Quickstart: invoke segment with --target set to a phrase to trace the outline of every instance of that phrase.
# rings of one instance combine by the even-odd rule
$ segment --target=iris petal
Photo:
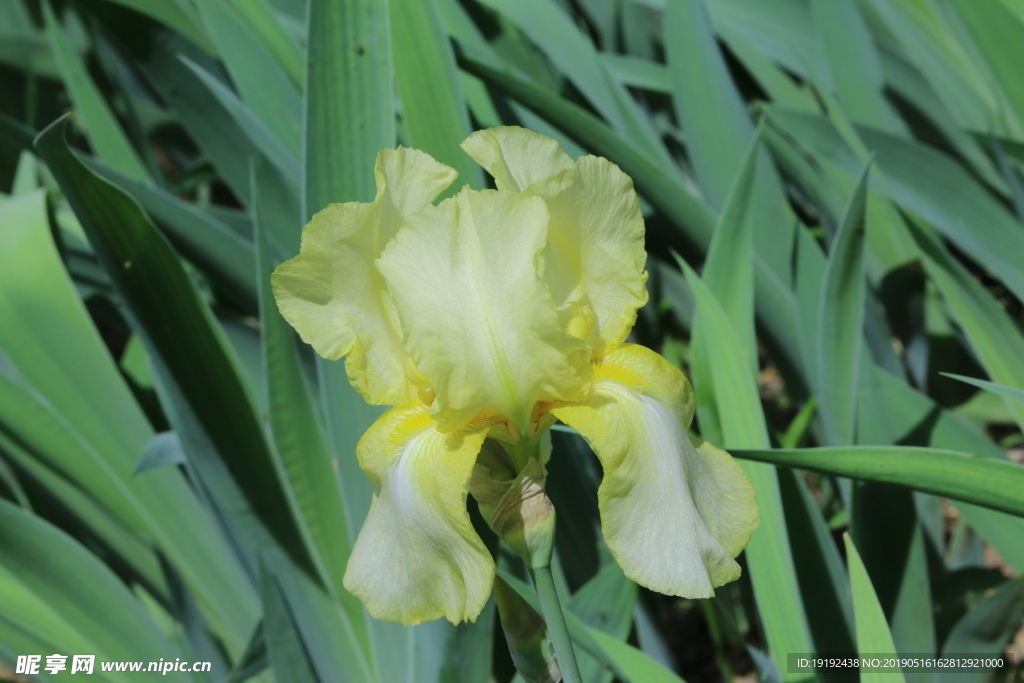
[[[493,128],[474,132],[461,145],[464,151],[493,177],[499,191],[524,191],[533,183],[573,167],[573,161],[561,148],[555,140],[519,127],[510,126]]]
[[[440,434],[425,405],[389,409],[362,437],[356,450],[362,467],[374,484],[375,493],[371,507],[353,549],[344,580],[345,588],[362,600],[372,617],[409,625],[444,617],[455,623],[476,619],[490,594],[494,573],[494,562],[472,525],[466,507],[468,483],[489,425],[476,423],[463,432]]]
[[[434,207],[429,207],[411,216],[377,263],[396,302],[406,344],[419,370],[428,378],[436,394],[436,416],[445,431],[460,428],[486,408],[506,416],[520,436],[532,429],[533,407],[539,400],[576,400],[584,395],[590,379],[589,347],[562,331],[548,291],[540,275],[549,215],[542,200],[508,192],[466,190]]]
[[[658,592],[692,598],[705,598],[714,595],[714,588],[739,577],[741,567],[734,561],[756,528],[759,516],[753,488],[741,467],[729,454],[703,441],[692,442],[685,431],[693,415],[693,392],[684,375],[656,353],[638,345],[623,345],[609,351],[595,371],[594,387],[587,399],[575,404],[556,404],[551,412],[584,435],[603,464],[604,474],[598,497],[604,538],[626,575],[640,584]]]
[[[373,262],[398,230],[404,216],[428,206],[456,177],[455,171],[416,149],[382,150],[376,163],[377,197],[373,203],[332,204],[315,215],[303,231],[300,255],[281,265],[272,275],[273,290],[281,312],[306,342],[325,358],[335,360],[347,355],[346,368],[350,380],[369,403],[397,405],[405,402],[410,394],[408,354],[401,345],[401,331],[394,305]]]
[[[543,198],[551,214],[544,274],[564,329],[589,343],[599,356],[605,348],[625,341],[635,321],[637,310],[647,302],[643,216],[631,179],[609,160],[586,155],[574,163],[551,138],[514,126],[475,132],[463,144],[463,148],[494,177],[499,190],[517,191]]]

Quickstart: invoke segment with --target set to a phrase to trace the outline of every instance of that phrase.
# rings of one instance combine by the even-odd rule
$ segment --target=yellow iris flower
[[[500,440],[514,457],[533,453],[556,418],[576,429],[591,445],[605,469],[598,500],[604,539],[627,576],[654,591],[688,597],[706,597],[741,573],[735,560],[758,524],[754,492],[742,468],[724,451],[686,435],[694,413],[693,391],[684,374],[653,351],[626,341],[640,307],[647,303],[643,218],[631,179],[608,160],[587,155],[574,162],[553,140],[517,127],[477,131],[461,147],[493,176],[498,190],[475,191],[468,188],[434,206],[433,202],[456,178],[455,170],[414,149],[382,150],[374,166],[378,194],[372,203],[333,204],[315,215],[303,231],[301,253],[273,272],[273,290],[282,314],[314,349],[329,360],[345,357],[348,377],[369,403],[393,405],[361,438],[356,454],[376,493],[351,555],[343,583],[376,618],[410,624],[445,617],[454,622],[476,619],[488,598],[494,578],[494,561],[473,527],[466,508],[468,485],[485,438]]]

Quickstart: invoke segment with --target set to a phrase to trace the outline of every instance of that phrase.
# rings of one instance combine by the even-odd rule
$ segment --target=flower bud
[[[517,475],[507,453],[501,445],[488,439],[480,453],[470,483],[470,490],[492,530],[526,561],[528,567],[532,569],[549,566],[551,560],[555,527],[555,510],[545,491],[545,469],[539,460],[531,458]]]

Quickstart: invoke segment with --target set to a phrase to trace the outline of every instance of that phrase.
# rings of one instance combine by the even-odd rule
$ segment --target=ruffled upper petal
[[[444,617],[455,623],[476,620],[490,594],[494,575],[494,561],[471,524],[466,505],[469,481],[489,424],[479,422],[460,432],[441,435],[425,404],[390,409],[361,438],[357,448],[360,465],[374,484],[375,496],[351,554],[344,579],[344,587],[359,598],[373,617],[409,625]]]
[[[759,517],[754,491],[741,466],[730,455],[706,442],[692,443],[685,431],[693,417],[693,392],[683,373],[652,351],[637,345],[622,345],[609,351],[595,371],[593,388],[587,399],[575,404],[554,404],[552,413],[584,435],[603,464],[604,476],[598,495],[604,538],[626,575],[640,584],[658,592],[692,598],[705,598],[714,595],[714,588],[739,577],[740,568],[733,558],[744,548],[756,528]]]
[[[648,301],[644,223],[638,199],[631,179],[609,160],[588,156],[579,158],[574,168],[535,183],[526,192],[544,198],[551,216],[546,257],[545,278],[566,329],[585,340],[601,355],[605,348],[624,342],[636,320],[637,310]]]
[[[647,302],[644,237],[645,231],[640,205],[631,179],[609,160],[588,155],[574,162],[553,139],[518,127],[505,127],[478,131],[462,142],[463,149],[493,176],[499,190],[519,191],[544,198],[551,216],[543,277],[549,286],[564,329],[589,343],[599,356],[605,348],[624,342],[636,320],[636,311]]]
[[[523,191],[533,183],[573,167],[573,160],[566,154],[555,140],[519,127],[509,126],[476,131],[460,144],[463,150],[493,177],[499,191]]]
[[[540,276],[548,216],[543,200],[514,193],[466,190],[434,207],[429,207],[411,216],[377,263],[392,293],[405,334],[405,342],[419,370],[427,377],[436,394],[435,416],[446,430],[459,429],[486,408],[506,416],[520,435],[531,428],[533,405],[540,400],[575,400],[583,396],[590,380],[589,348],[561,329],[549,293]]]
[[[277,268],[272,276],[273,291],[283,316],[318,353],[332,361],[347,355],[346,368],[350,380],[369,403],[397,405],[405,402],[411,390],[407,377],[411,369],[408,355],[401,343],[401,330],[393,302],[373,262],[393,237],[405,216],[430,204],[456,177],[455,171],[416,149],[381,150],[376,160],[377,196],[373,203],[332,204],[315,215],[303,231],[300,254]]]

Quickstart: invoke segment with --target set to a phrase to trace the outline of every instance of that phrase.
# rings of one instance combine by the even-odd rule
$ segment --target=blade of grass
[[[85,162],[92,170],[132,195],[161,227],[168,238],[179,252],[197,266],[215,283],[223,288],[247,311],[255,312],[256,305],[254,253],[252,243],[210,214],[160,188],[135,181],[97,160],[86,158]]]
[[[178,648],[161,633],[132,594],[110,569],[65,533],[30,513],[0,499],[0,565],[3,577],[26,593],[40,599],[65,627],[87,640],[92,651],[104,659],[140,658],[153,661],[174,656]],[[6,592],[4,611],[24,606],[26,601]],[[29,624],[37,620],[30,610],[17,615]]]
[[[196,4],[211,36],[217,44],[220,57],[241,97],[255,116],[293,157],[298,157],[301,146],[301,102],[298,88],[302,82],[301,73],[302,55],[297,46],[287,37],[262,0],[247,0],[241,3],[228,0],[198,0]],[[280,38],[276,44],[290,45],[292,51],[287,55],[288,64],[295,72],[287,73],[284,63],[278,61],[262,38],[245,19],[245,16],[260,17],[259,26],[276,27]]]
[[[390,0],[389,6],[395,79],[402,106],[402,113],[411,146],[426,152],[439,161],[455,168],[460,179],[451,186],[445,196],[452,194],[465,184],[478,189],[484,187],[483,170],[463,152],[458,145],[472,132],[450,42],[443,30],[433,0]]]
[[[47,427],[39,433],[57,438],[61,433],[75,433],[46,453],[65,457],[64,467],[74,467],[72,479],[88,494],[104,502],[125,526],[154,539],[177,566],[216,623],[216,629],[231,649],[242,646],[258,615],[254,596],[221,536],[180,473],[173,470],[156,471],[136,480],[131,470],[154,433],[109,354],[61,264],[59,255],[51,239],[42,191],[0,203],[0,219],[5,227],[0,232],[0,303],[0,347],[21,376],[45,400],[51,421],[60,420],[64,428]],[[34,402],[19,399],[12,406],[27,408]],[[27,427],[31,422],[16,420],[15,424]]]
[[[760,615],[772,657],[781,670],[787,652],[815,652],[793,565],[791,542],[787,530],[777,475],[772,467],[744,463],[744,468],[754,485],[761,514],[760,524],[745,551]],[[743,447],[770,448],[769,439],[755,379],[750,373],[747,353],[740,346],[726,314],[709,288],[684,262],[679,261],[698,304],[696,333],[705,335],[705,343],[709,344],[708,365],[715,388],[724,446],[730,450]],[[804,680],[811,676],[806,673],[784,673],[784,680]]]
[[[591,40],[582,32],[562,7],[550,0],[484,0],[483,4],[506,16],[528,37],[583,94],[612,127],[624,135],[649,158],[660,166],[663,173],[678,177],[678,168],[670,156],[646,113],[642,111],[625,89],[609,76]]]
[[[843,534],[847,555],[856,624],[858,652],[864,655],[874,654],[895,656],[897,652],[890,633],[888,625],[867,571],[855,547],[848,534]],[[902,672],[885,672],[881,673],[861,670],[861,683],[877,683],[890,682],[901,683],[905,681]]]
[[[819,306],[817,343],[816,347],[818,388],[817,392],[821,415],[829,442],[836,445],[853,443],[856,414],[856,387],[863,335],[865,291],[865,279],[863,263],[863,249],[865,233],[866,195],[869,168],[865,166],[839,226],[825,270]]]
[[[149,221],[139,206],[125,193],[96,176],[74,155],[64,139],[65,119],[60,119],[42,132],[35,143],[90,238],[97,255],[125,303],[136,335],[142,338],[170,404],[165,405],[193,464],[210,486],[215,482],[230,494],[231,506],[244,511],[248,555],[263,545],[280,545],[302,567],[316,577],[316,570],[286,494],[256,412],[254,399],[222,334],[171,247]],[[179,330],[190,330],[186,337]]]
[[[88,138],[98,156],[117,169],[138,180],[152,181],[143,162],[129,141],[106,101],[89,76],[81,59],[72,50],[63,29],[48,2],[43,2],[43,12],[49,38],[62,78]]]
[[[665,14],[666,54],[673,87],[673,104],[677,119],[686,136],[688,153],[701,189],[709,205],[719,211],[723,209],[730,190],[754,135],[754,127],[728,70],[713,33],[703,0],[669,0]],[[793,221],[783,194],[779,178],[766,153],[759,150],[753,192],[750,199],[757,222],[754,238],[758,254],[775,273],[788,281],[790,269]]]
[[[304,57],[302,49],[289,34],[275,15],[273,6],[263,0],[226,0],[232,11],[266,47],[273,54],[296,88],[301,88],[304,81]]]
[[[115,3],[131,9],[149,17],[186,37],[208,54],[216,56],[216,48],[203,28],[199,17],[190,5],[183,5],[173,2],[165,2],[161,0],[110,0]]]
[[[1014,463],[957,452],[937,449],[899,446],[849,446],[786,450],[742,449],[731,451],[735,457],[868,481],[893,484],[973,504],[1019,516],[1024,516],[1024,502],[1019,493],[1024,489],[1024,468]]]
[[[1019,629],[1021,618],[1024,613],[1024,579],[1018,578],[1003,584],[1000,588],[976,605],[955,624],[943,647],[943,655],[968,654],[988,658],[1004,651],[1008,642]],[[943,672],[936,677],[940,683],[951,683],[955,681],[965,681],[969,683],[982,683],[993,678],[991,668],[982,667],[975,670],[961,673]]]
[[[223,83],[204,68],[187,57],[182,55],[182,60],[221,105],[231,116],[237,125],[246,135],[255,147],[259,149],[277,168],[294,193],[298,194],[300,173],[297,154],[299,149],[298,141],[293,145],[287,145],[258,118],[247,104],[241,100]],[[209,0],[214,3],[219,0]]]
[[[1024,390],[1016,389],[1002,385],[974,378],[943,372],[942,375],[970,384],[984,390],[992,392],[1009,400],[1020,404],[1024,404]]]
[[[855,0],[812,0],[811,7],[816,32],[827,56],[834,89],[848,116],[854,121],[896,134],[907,134],[906,128],[892,110],[883,93],[885,86],[880,58],[869,30]]]
[[[883,371],[876,371],[880,393],[881,408],[898,438],[900,444],[928,447],[966,452],[1003,462],[1009,462],[1005,453],[973,425],[959,416],[944,410],[927,397],[900,380]],[[1024,536],[1024,519],[961,502],[957,507],[972,526],[1015,568],[1024,567],[1024,549],[1018,539]]]
[[[1009,211],[993,197],[961,166],[937,150],[866,128],[858,128],[857,132],[865,147],[875,152],[875,162],[885,178],[884,187],[878,187],[904,210],[921,216],[972,258],[986,266],[1019,298],[1024,298],[1024,269],[1020,255],[1024,254],[1024,234]],[[863,167],[863,162],[842,141],[830,122],[822,117],[768,107],[767,111],[773,120],[815,154],[831,160],[848,175],[856,175]]]
[[[362,605],[343,588],[343,578],[352,543],[348,533],[349,524],[339,484],[306,380],[293,332],[279,312],[270,288],[271,265],[265,220],[261,210],[261,186],[273,180],[257,168],[254,172],[252,213],[256,227],[257,265],[259,276],[260,310],[264,370],[267,380],[267,400],[271,433],[306,525],[323,564],[329,589],[342,604],[354,626],[362,627]]]
[[[952,315],[957,321],[990,377],[997,382],[1015,388],[1024,388],[1024,369],[1016,359],[1024,357],[1024,335],[995,299],[945,248],[938,239],[915,225],[911,228],[925,258],[925,265]],[[1008,402],[1008,407],[1014,415],[1018,424],[1024,427],[1024,406]]]

